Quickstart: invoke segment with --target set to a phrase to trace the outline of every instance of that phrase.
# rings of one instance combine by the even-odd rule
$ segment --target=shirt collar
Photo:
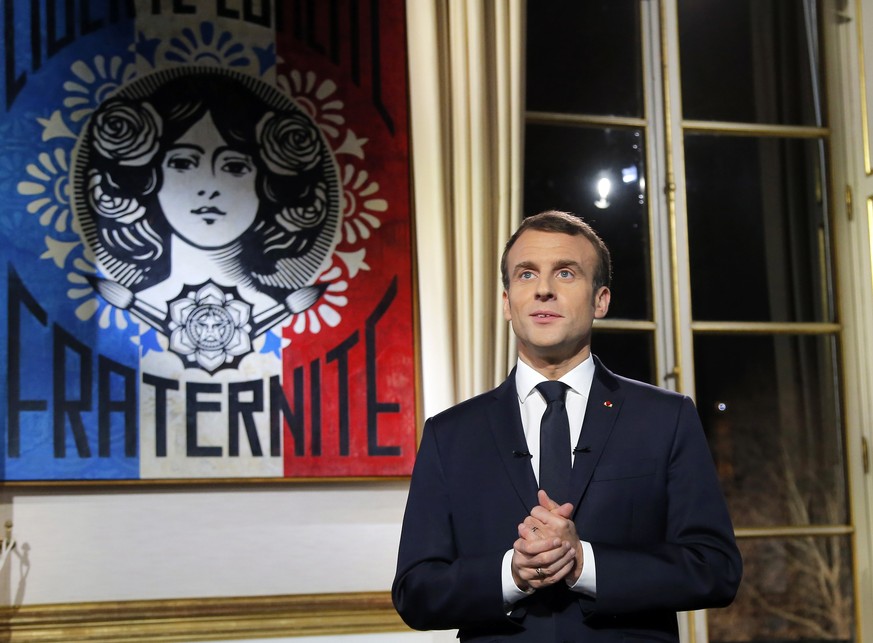
[[[588,358],[558,380],[568,385],[575,392],[587,398],[590,392],[595,370],[594,360],[590,354]],[[515,383],[518,396],[521,402],[525,401],[539,383],[547,380],[547,378],[519,358],[516,367]]]

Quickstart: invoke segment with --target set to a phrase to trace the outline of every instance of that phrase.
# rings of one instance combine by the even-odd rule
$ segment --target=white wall
[[[224,489],[185,487],[166,490],[104,489],[100,491],[46,488],[3,494],[4,518],[11,518],[17,546],[8,559],[1,590],[3,604],[25,605],[69,602],[374,591],[390,590],[407,487],[406,482],[319,484]]]

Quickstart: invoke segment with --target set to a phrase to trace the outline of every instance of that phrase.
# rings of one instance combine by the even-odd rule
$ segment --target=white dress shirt
[[[521,417],[534,474],[539,479],[540,439],[540,425],[547,403],[536,388],[538,384],[548,379],[520,359],[517,360],[515,379]],[[568,449],[572,450],[577,444],[581,431],[595,368],[593,359],[590,357],[558,380],[568,385],[565,402],[570,428],[570,442]],[[571,589],[596,597],[596,574],[593,549],[589,542],[582,540],[583,558],[583,568],[580,577]],[[502,579],[504,602],[509,606],[528,594],[518,588],[513,579],[511,569],[512,548],[503,556]],[[571,456],[575,459],[575,453]]]

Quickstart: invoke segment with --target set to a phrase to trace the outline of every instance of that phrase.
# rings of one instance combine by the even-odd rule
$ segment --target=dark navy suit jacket
[[[416,629],[458,629],[461,641],[567,642],[646,641],[678,641],[676,611],[725,606],[734,599],[743,570],[731,523],[696,409],[688,397],[611,374],[595,357],[596,368],[572,471],[571,488],[575,524],[580,537],[592,544],[596,564],[597,598],[570,591],[563,583],[532,594],[507,610],[502,598],[501,567],[503,557],[518,537],[517,526],[537,504],[537,489],[520,418],[514,373],[500,386],[427,420],[410,485],[392,594],[395,606],[406,623]]]

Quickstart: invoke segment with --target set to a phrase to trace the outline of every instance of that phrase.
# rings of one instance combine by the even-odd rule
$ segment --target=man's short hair
[[[598,255],[598,264],[593,279],[593,287],[595,292],[602,286],[610,287],[612,272],[610,252],[603,241],[590,225],[577,216],[567,212],[550,210],[523,219],[521,224],[509,239],[505,245],[501,260],[501,276],[504,289],[508,291],[509,279],[507,260],[507,255],[512,247],[523,232],[530,230],[567,234],[573,236],[583,236],[590,241]]]

